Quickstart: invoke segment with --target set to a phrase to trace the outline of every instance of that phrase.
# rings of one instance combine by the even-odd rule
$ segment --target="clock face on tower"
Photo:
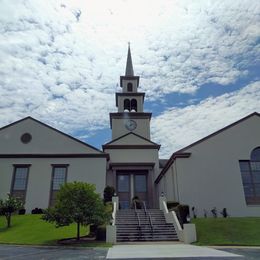
[[[135,121],[131,119],[129,121],[128,119],[125,123],[126,130],[127,129],[130,131],[134,131],[132,130],[136,129],[137,125],[136,121]]]

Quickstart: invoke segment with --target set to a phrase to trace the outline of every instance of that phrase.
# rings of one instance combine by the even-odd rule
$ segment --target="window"
[[[53,166],[52,175],[51,186],[50,201],[49,206],[51,207],[55,205],[56,199],[57,194],[60,189],[60,186],[65,183],[66,183],[67,175],[67,169],[68,165],[51,165]]]
[[[12,184],[11,191],[11,195],[15,197],[20,199],[21,201],[25,203],[25,201],[27,186],[29,170],[30,165],[26,164],[28,165],[14,165],[14,171]]]
[[[130,100],[129,99],[125,99],[124,102],[124,112],[126,109],[129,113],[130,109]]]
[[[251,160],[252,161],[260,161],[260,147],[258,147],[254,149],[251,153],[251,158],[250,156]]]
[[[255,149],[254,149],[251,154],[250,160],[244,160],[239,161],[242,179],[244,190],[246,201],[248,205],[259,205],[260,203],[260,149],[259,147]]]
[[[147,192],[147,184],[146,175],[135,175],[134,181],[135,183],[135,192]]]
[[[22,143],[26,144],[30,142],[32,138],[31,134],[29,133],[25,133],[20,137],[22,138],[20,138]]]
[[[137,112],[137,103],[136,99],[131,99],[131,112]]]
[[[133,87],[132,83],[128,83],[127,86],[127,90],[128,92],[132,92],[133,91]]]
[[[118,188],[117,186],[118,192],[129,192],[129,185],[130,181],[129,179],[129,175],[118,175],[118,180],[117,178],[118,184],[117,182]]]

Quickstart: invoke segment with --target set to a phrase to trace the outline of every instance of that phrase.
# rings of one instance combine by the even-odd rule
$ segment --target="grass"
[[[61,239],[70,238],[76,236],[76,225],[74,224],[64,227],[59,228],[55,228],[55,225],[41,220],[41,215],[31,215],[16,215],[12,216],[12,223],[10,229],[6,228],[6,222],[4,217],[0,217],[0,243],[7,244],[40,245],[57,245],[57,241]],[[92,247],[103,246],[101,247],[108,246],[106,243],[102,242],[92,241],[94,242],[85,242],[77,246],[88,246]],[[81,236],[87,235],[89,231],[89,227],[81,227]]]
[[[227,245],[260,246],[260,218],[254,217],[247,217],[243,218],[216,218],[218,219],[210,218],[203,218],[193,219],[192,222],[196,224],[197,236],[198,241],[194,244],[199,245]]]

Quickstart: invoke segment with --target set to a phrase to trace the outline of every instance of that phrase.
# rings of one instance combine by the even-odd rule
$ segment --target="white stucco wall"
[[[158,149],[106,149],[105,152],[110,154],[110,163],[141,163],[139,164],[146,163],[154,163],[153,171],[151,171],[151,181],[154,186],[154,182],[159,173]],[[153,196],[157,196],[155,189],[154,188]]]
[[[18,154],[47,153],[53,153],[51,154],[60,153],[96,153],[100,153],[100,152],[70,138],[60,133],[29,118],[20,122],[9,127],[5,128],[0,131],[0,154],[11,154],[13,153]],[[23,144],[20,139],[23,133],[30,133],[32,137],[32,141],[27,144]]]
[[[44,208],[48,207],[50,195],[52,170],[52,164],[69,164],[67,175],[67,182],[77,181],[81,181],[95,184],[97,191],[102,195],[106,182],[106,157],[102,152],[82,143],[59,132],[30,118],[27,118],[5,128],[2,128],[0,132],[0,198],[5,198],[7,194],[11,191],[12,180],[14,171],[14,164],[30,164],[27,189],[25,209],[29,212],[36,207]],[[32,137],[30,142],[26,144],[21,142],[21,136],[25,133],[30,133]],[[65,155],[67,158],[60,158]]]
[[[154,169],[158,175],[159,168],[158,157],[158,150],[156,149],[106,149],[105,152],[110,154],[110,163],[155,163]]]
[[[137,83],[138,81],[136,79],[132,80],[127,79],[123,79],[122,82],[122,92],[126,93],[130,93],[127,91],[127,85],[128,83],[132,83],[133,87],[133,91],[131,92],[137,92],[137,86],[138,88]]]
[[[125,122],[129,119],[127,118],[125,119],[112,119],[112,139],[115,139],[119,137],[128,133],[129,133],[129,130],[126,129],[125,124]],[[133,120],[135,120],[137,124],[136,130],[131,131],[137,134],[142,136],[147,139],[150,139],[150,123],[149,119],[137,119],[133,118]]]
[[[91,183],[96,185],[96,191],[102,195],[106,184],[106,158],[35,158],[21,158],[17,159],[0,159],[0,171],[1,176],[0,187],[0,198],[5,198],[7,193],[9,193],[11,189],[11,185],[13,174],[13,164],[31,164],[29,171],[28,182],[26,196],[26,202],[25,207],[28,213],[35,207],[42,208],[47,208],[49,203],[51,184],[52,168],[52,164],[69,164],[67,175],[67,182],[79,181]]]
[[[166,174],[160,182],[159,189],[165,189],[166,194],[168,200],[176,200],[181,203],[188,204],[190,207],[195,206],[198,215],[203,216],[203,209],[207,210],[209,215],[211,215],[210,211],[214,206],[220,211],[225,207],[231,216],[260,216],[260,206],[247,206],[245,200],[243,187],[239,164],[239,160],[246,160],[250,159],[250,154],[252,150],[260,145],[260,118],[256,115],[226,130],[194,146],[183,151],[184,152],[191,152],[191,158],[176,159],[173,165],[168,170]],[[175,185],[170,183],[173,177]]]
[[[112,143],[114,145],[154,145],[149,141],[144,139],[131,133],[128,133],[130,134],[125,136],[121,138],[120,138]]]

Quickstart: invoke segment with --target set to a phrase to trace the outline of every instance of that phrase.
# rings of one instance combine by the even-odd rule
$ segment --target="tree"
[[[22,209],[24,205],[24,203],[19,199],[14,197],[10,194],[7,194],[8,196],[9,197],[5,200],[0,200],[0,215],[4,215],[6,218],[7,223],[7,227],[10,228],[11,226],[11,218],[12,214],[18,210]]]
[[[73,223],[77,223],[77,240],[80,240],[80,225],[88,225],[92,224],[97,225],[103,224],[108,218],[105,208],[99,194],[95,193],[95,187],[93,184],[78,182],[74,182],[72,183],[67,183],[61,186],[60,190],[57,195],[57,200],[55,206],[44,211],[42,219],[48,222],[56,223],[56,227],[68,226]]]

